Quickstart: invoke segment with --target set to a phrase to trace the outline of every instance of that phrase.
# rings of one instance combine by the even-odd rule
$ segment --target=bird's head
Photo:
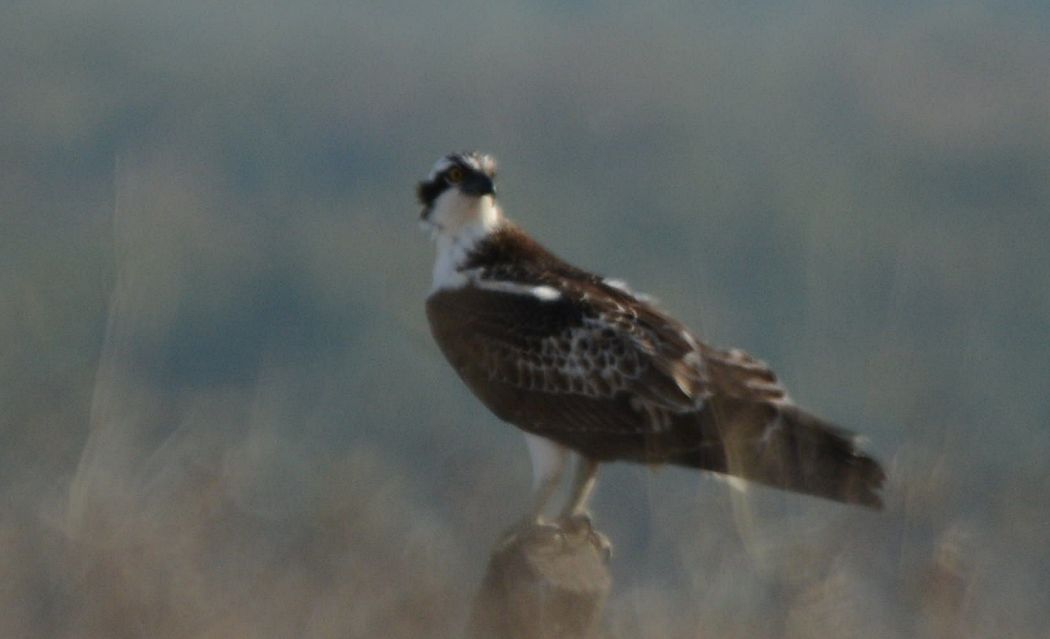
[[[439,159],[435,164],[428,177],[417,185],[417,196],[422,207],[421,224],[436,236],[443,234],[457,235],[466,229],[488,230],[499,222],[502,216],[495,202],[495,185],[496,162],[491,156],[475,152],[452,153]]]

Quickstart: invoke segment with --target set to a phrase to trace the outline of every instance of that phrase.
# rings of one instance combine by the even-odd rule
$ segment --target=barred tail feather
[[[718,415],[701,415],[705,431],[714,435],[722,442],[717,454],[712,446],[706,446],[683,453],[674,461],[679,464],[719,472],[782,489],[877,509],[883,508],[879,492],[885,479],[885,473],[878,462],[858,449],[854,435],[848,431],[832,425],[791,404],[753,405],[723,406]]]

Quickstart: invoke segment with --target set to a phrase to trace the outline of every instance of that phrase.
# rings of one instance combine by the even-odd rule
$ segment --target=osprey
[[[857,449],[853,434],[819,419],[795,405],[768,365],[738,349],[721,350],[701,342],[682,324],[619,281],[607,279],[578,268],[552,254],[506,218],[495,199],[495,161],[489,156],[474,152],[452,154],[438,160],[427,178],[417,186],[422,225],[431,231],[438,249],[426,310],[432,334],[459,377],[496,416],[524,430],[533,468],[535,500],[527,520],[537,522],[558,486],[570,452],[579,455],[571,491],[560,517],[584,516],[600,462],[622,461],[686,466],[823,498],[880,509],[884,472],[877,462]]]

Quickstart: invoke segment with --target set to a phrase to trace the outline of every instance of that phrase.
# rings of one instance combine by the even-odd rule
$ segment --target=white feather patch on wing
[[[561,293],[556,289],[550,286],[542,285],[531,288],[530,293],[536,297],[544,301],[553,301],[558,299],[561,297]]]
[[[561,292],[553,287],[546,285],[534,285],[502,280],[491,280],[480,278],[471,280],[477,287],[489,291],[507,293],[519,295],[529,295],[546,302],[558,300],[561,296]]]

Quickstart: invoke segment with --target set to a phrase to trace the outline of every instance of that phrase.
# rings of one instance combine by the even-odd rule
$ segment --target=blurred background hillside
[[[1040,2],[782,3],[764,1],[617,5],[589,2],[346,3],[45,1],[6,1],[0,18],[0,637],[450,637],[460,631],[492,543],[526,504],[531,473],[521,436],[486,412],[457,380],[429,337],[423,313],[434,250],[417,230],[413,185],[444,152],[478,147],[501,160],[500,195],[507,213],[562,256],[652,294],[708,341],[747,349],[773,364],[800,404],[864,434],[890,471],[886,512],[876,514],[756,488],[743,497],[692,473],[617,465],[606,468],[594,504],[597,523],[617,545],[604,635],[618,638],[1043,637],[1050,622],[1050,392],[1050,9]]]

